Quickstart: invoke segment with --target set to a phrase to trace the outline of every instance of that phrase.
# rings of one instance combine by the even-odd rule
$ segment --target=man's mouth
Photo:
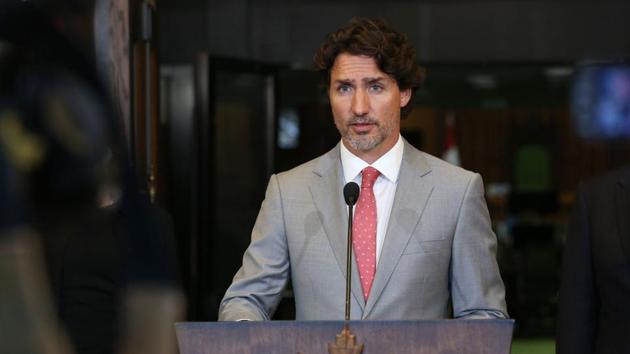
[[[357,133],[366,133],[370,131],[373,127],[377,125],[377,124],[374,120],[368,119],[353,119],[350,123],[349,125],[352,130]]]

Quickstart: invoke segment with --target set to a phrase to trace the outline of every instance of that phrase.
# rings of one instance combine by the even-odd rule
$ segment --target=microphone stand
[[[345,310],[345,320],[346,322],[350,320],[350,302],[351,284],[352,256],[353,234],[352,232],[353,228],[353,204],[348,205],[348,221],[347,244],[346,273],[346,277]]]
[[[346,270],[345,318],[344,326],[341,332],[336,335],[335,342],[328,344],[328,350],[329,354],[362,354],[365,345],[356,343],[356,336],[351,333],[348,322],[350,321],[350,299],[351,287],[352,253],[353,207],[357,200],[347,199],[346,200],[348,207],[348,224],[347,247]]]

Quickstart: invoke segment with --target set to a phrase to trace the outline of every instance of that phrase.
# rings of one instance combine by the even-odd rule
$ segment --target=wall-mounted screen
[[[630,138],[630,64],[583,64],[578,67],[574,79],[572,91],[572,110],[574,122],[578,135],[587,139],[625,139]]]

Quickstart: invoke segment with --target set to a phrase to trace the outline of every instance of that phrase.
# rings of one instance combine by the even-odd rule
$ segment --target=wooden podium
[[[363,354],[506,354],[510,353],[514,320],[428,320],[426,321],[348,321],[349,328],[356,337],[357,342],[364,345]],[[324,354],[328,353],[328,343],[334,342],[336,335],[343,329],[344,321],[269,321],[265,322],[191,322],[177,323],[175,327],[180,350],[180,354],[208,354],[212,353],[265,354]]]

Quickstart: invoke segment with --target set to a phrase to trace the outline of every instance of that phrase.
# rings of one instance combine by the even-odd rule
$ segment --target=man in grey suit
[[[362,186],[354,220],[351,319],[386,320],[411,320],[448,318],[506,318],[504,288],[495,258],[496,238],[492,231],[480,176],[449,164],[414,148],[400,136],[400,116],[408,112],[412,93],[423,82],[424,72],[416,63],[415,52],[404,35],[392,29],[384,21],[359,18],[327,37],[315,56],[315,66],[325,76],[335,124],[341,134],[341,142],[328,153],[289,171],[272,176],[241,267],[224,297],[220,307],[219,320],[267,320],[271,318],[290,277],[294,293],[297,320],[341,320],[344,316],[346,273],[345,265],[347,214],[342,189],[347,182],[356,181]]]

